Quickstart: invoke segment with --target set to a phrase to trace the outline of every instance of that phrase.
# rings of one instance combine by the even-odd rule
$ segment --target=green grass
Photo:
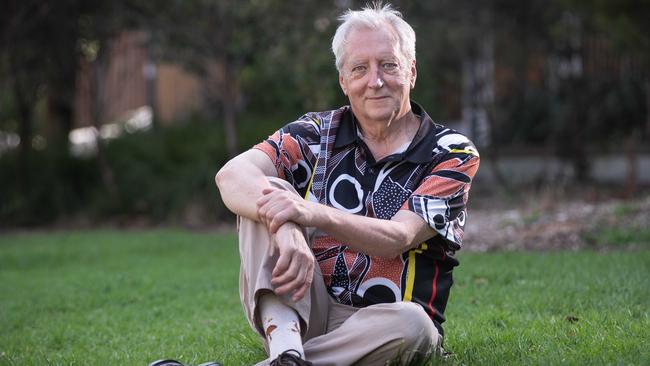
[[[198,234],[176,231],[131,232],[107,232],[32,234],[3,237],[0,241],[0,348],[0,365],[75,365],[98,364],[145,365],[152,360],[165,357],[177,358],[189,364],[196,364],[213,359],[227,360],[229,365],[251,363],[263,355],[261,347],[253,347],[240,339],[253,338],[239,305],[237,286],[239,261],[234,236]]]
[[[191,365],[218,359],[228,365],[252,364],[263,357],[261,345],[249,328],[240,308],[237,288],[239,259],[234,235],[201,234],[172,230],[138,232],[94,231],[3,235],[0,239],[0,365],[142,365],[161,357],[177,358]],[[455,272],[455,284],[447,310],[446,347],[454,356],[440,363],[451,365],[538,364],[596,364],[647,365],[650,360],[650,250],[633,252],[521,253],[460,254],[461,265]]]
[[[461,266],[456,271],[456,281],[447,310],[448,347],[455,354],[451,362],[472,365],[517,364],[554,365],[561,364],[590,365],[599,364],[650,365],[650,251],[635,252],[598,254],[593,252],[565,253],[527,253],[467,254],[460,256]]]
[[[611,227],[607,226],[588,234],[587,239],[599,246],[608,246],[613,247],[631,245],[643,245],[648,246],[650,243],[650,228],[631,228]]]

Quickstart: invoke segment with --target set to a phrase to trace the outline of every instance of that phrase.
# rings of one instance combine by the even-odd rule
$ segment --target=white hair
[[[332,42],[332,50],[335,56],[336,69],[340,72],[346,57],[346,48],[347,38],[352,31],[365,28],[375,29],[387,25],[391,26],[397,35],[400,51],[403,57],[408,64],[415,59],[415,33],[412,27],[402,18],[402,14],[396,10],[389,4],[382,5],[380,1],[364,7],[362,10],[354,11],[349,9],[338,18],[342,22],[337,29]]]

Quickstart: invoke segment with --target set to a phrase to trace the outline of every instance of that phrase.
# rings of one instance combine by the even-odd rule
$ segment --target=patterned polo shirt
[[[391,219],[399,210],[408,210],[417,214],[438,233],[397,258],[387,259],[357,252],[325,232],[317,231],[312,239],[312,248],[323,275],[329,293],[340,303],[360,307],[378,303],[401,301],[413,301],[423,306],[441,333],[445,309],[452,283],[452,269],[459,264],[452,254],[461,247],[466,216],[466,205],[471,182],[479,166],[479,155],[475,147],[464,135],[434,122],[418,104],[412,103],[412,110],[420,120],[420,126],[410,145],[376,162],[361,136],[354,116],[349,105],[330,111],[309,113],[286,125],[255,147],[266,153],[274,163],[279,177],[288,181],[307,199],[353,214],[387,220]]]

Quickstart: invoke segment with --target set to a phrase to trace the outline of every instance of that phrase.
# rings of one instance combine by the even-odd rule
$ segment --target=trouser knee
[[[432,321],[424,310],[420,305],[409,302],[402,302],[397,304],[397,312],[396,310],[390,320],[397,337],[401,338],[402,343],[404,350],[410,352],[427,353],[437,344],[439,335],[437,330]]]

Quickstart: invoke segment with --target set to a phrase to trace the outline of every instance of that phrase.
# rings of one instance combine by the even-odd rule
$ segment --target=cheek
[[[410,79],[406,77],[402,77],[404,78],[397,79],[395,84],[396,86],[396,90],[398,90],[401,92],[403,92],[412,89],[410,88],[411,82],[410,84]]]
[[[352,83],[348,85],[348,96],[355,96],[360,95],[364,93],[365,89],[362,83]]]
[[[404,88],[409,87],[410,89],[411,81],[411,73],[408,71],[404,71],[395,76],[395,80],[396,84],[397,85],[401,88]]]

